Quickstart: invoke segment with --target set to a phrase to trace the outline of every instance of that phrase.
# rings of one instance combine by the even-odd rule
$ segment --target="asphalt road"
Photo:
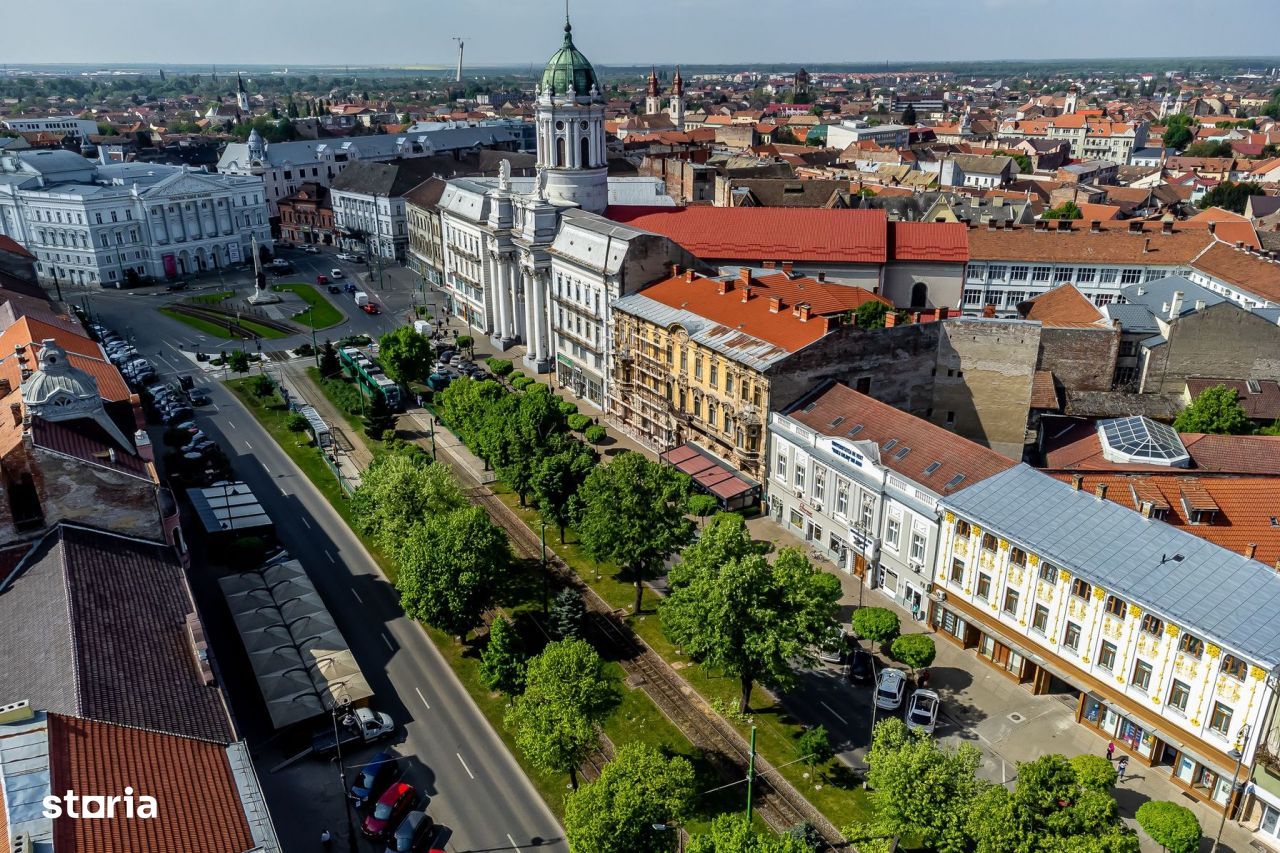
[[[197,421],[230,457],[236,476],[249,484],[274,521],[280,542],[306,567],[373,688],[375,707],[390,714],[399,726],[394,742],[406,779],[432,798],[428,813],[448,830],[448,851],[567,851],[561,828],[503,744],[420,627],[403,616],[394,589],[339,516],[247,411],[222,386],[199,375],[196,383],[210,386],[215,405],[198,410]],[[277,772],[272,770],[285,756],[266,725],[256,684],[235,666],[238,647],[223,653],[215,639],[215,648],[228,665],[224,675],[242,731],[247,735],[284,849],[290,853],[319,849],[318,832],[326,827],[342,840],[347,832],[336,767],[308,758]],[[174,348],[192,349],[194,330],[151,311],[137,311],[157,298],[128,291],[96,295],[95,311],[108,326],[134,335],[140,353],[151,359],[161,373],[194,373],[194,365]],[[205,610],[220,608],[211,579],[196,577],[193,584]],[[347,757],[348,765],[358,765],[380,747],[369,747]],[[359,850],[382,850],[361,840]]]

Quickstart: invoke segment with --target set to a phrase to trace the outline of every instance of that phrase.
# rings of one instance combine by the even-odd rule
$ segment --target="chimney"
[[[742,296],[741,301],[746,304],[752,297],[752,288],[750,282],[745,282],[742,287]]]
[[[983,307],[982,317],[987,318],[994,318],[996,313],[996,306],[992,304],[988,304]]]
[[[733,283],[734,282],[722,279],[717,279],[717,293],[722,296],[724,295],[733,289]]]
[[[20,402],[13,402],[10,407],[14,425],[21,425],[22,421],[22,406]]]
[[[808,322],[810,318],[811,308],[810,304],[806,302],[801,302],[796,305],[797,316],[801,322]]]
[[[7,396],[12,392],[12,386],[10,380],[7,378],[0,378],[0,398]]]
[[[690,268],[684,271],[685,281],[690,283],[694,281],[695,275],[694,270]]]
[[[789,277],[793,274],[793,263],[788,261],[782,263],[782,270],[783,274]]]
[[[1180,314],[1182,309],[1184,297],[1184,292],[1179,290],[1174,292],[1172,300],[1169,307],[1168,320],[1175,320]]]
[[[1090,233],[1101,233],[1101,220],[1090,220]]]
[[[1073,230],[1072,220],[1066,219],[1057,220],[1057,230],[1060,232]]]
[[[1036,220],[1034,226],[1034,231],[1048,231],[1049,222],[1046,220]]]
[[[993,219],[988,219],[987,226],[989,231],[995,231],[998,229],[998,225],[997,221]]]
[[[1136,292],[1138,296],[1142,296],[1146,295],[1147,291],[1144,286],[1139,285]]]
[[[782,300],[780,296],[772,295],[769,298],[769,311],[772,313],[779,313],[782,307]]]
[[[826,280],[826,275],[825,271],[819,271],[817,274],[817,281],[820,283],[824,283]]]
[[[672,278],[679,278],[681,274],[681,265],[673,263],[671,268],[672,272],[671,271]]]
[[[949,318],[951,309],[945,305],[937,309],[937,319],[941,321]]]
[[[1143,518],[1151,519],[1154,508],[1154,504],[1150,501],[1142,501],[1140,510]]]
[[[750,286],[752,279],[751,269],[747,267],[741,267],[739,271],[739,281],[745,286]]]
[[[154,450],[148,435],[144,430],[140,429],[134,433],[134,441],[139,456],[148,461],[154,461]]]
[[[1144,241],[1144,246],[1143,253],[1145,254],[1151,252],[1151,238],[1147,237]]]
[[[1245,556],[1249,559],[1254,559],[1257,547],[1256,543],[1248,543],[1245,553]]]
[[[1082,474],[1077,473],[1072,475],[1073,486],[1076,491],[1080,491],[1082,488],[1084,478]]]
[[[1128,231],[1132,234],[1139,234],[1143,233],[1143,220],[1131,220],[1128,225]]]
[[[1216,234],[1216,221],[1209,221],[1207,227],[1208,231],[1211,235]]]
[[[776,263],[773,261],[764,261],[762,266],[766,269],[772,270],[776,268]]]
[[[1167,235],[1173,233],[1173,226],[1174,224],[1172,220],[1166,220],[1162,222],[1162,233]]]
[[[1104,483],[1098,483],[1095,488],[1095,496],[1100,500],[1106,498],[1107,490],[1107,485]]]
[[[822,316],[816,319],[821,323],[822,334],[824,335],[830,332],[838,324],[838,318],[830,316]]]
[[[884,328],[892,328],[896,326],[897,320],[896,312],[890,311],[886,313],[884,320]]]
[[[1202,299],[1198,299],[1195,303],[1195,311],[1203,311],[1206,307],[1206,301]]]

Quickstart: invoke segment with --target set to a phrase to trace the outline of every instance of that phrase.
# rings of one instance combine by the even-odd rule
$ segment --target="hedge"
[[[565,400],[561,400],[558,405],[561,412],[566,416],[570,416],[578,413],[578,407],[575,403]]]
[[[592,423],[592,419],[586,415],[582,414],[574,414],[567,417],[567,423],[571,430],[578,431],[582,431]]]

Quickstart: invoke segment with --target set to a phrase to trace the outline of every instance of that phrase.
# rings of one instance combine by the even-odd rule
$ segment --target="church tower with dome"
[[[563,44],[547,63],[537,90],[535,113],[538,167],[543,170],[546,196],[551,200],[568,202],[591,212],[602,213],[608,204],[607,161],[604,101],[593,66],[573,44],[571,24],[566,16]]]

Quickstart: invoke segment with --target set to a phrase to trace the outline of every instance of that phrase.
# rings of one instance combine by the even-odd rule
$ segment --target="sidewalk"
[[[929,687],[938,692],[944,705],[938,723],[939,741],[953,747],[966,742],[978,746],[985,756],[978,775],[998,784],[1016,778],[1016,764],[1054,753],[1070,756],[1087,753],[1105,755],[1107,740],[1074,721],[1077,700],[1074,695],[1052,694],[1037,696],[979,659],[973,650],[964,650],[936,634],[937,657],[930,671]],[[1200,849],[1207,852],[1222,816],[1191,797],[1172,782],[1166,769],[1145,767],[1136,759],[1130,761],[1127,778],[1114,789],[1122,817],[1133,827],[1135,810],[1147,800],[1167,800],[1188,807],[1196,814],[1205,836]],[[890,598],[873,589],[861,589],[859,578],[836,569],[832,564],[818,561],[821,567],[840,578],[842,589],[842,621],[846,620],[861,598],[864,605],[886,608],[898,614],[904,633],[921,632],[922,626]],[[805,543],[764,515],[748,520],[748,528],[756,539],[773,542],[778,547],[796,546],[809,555]],[[1254,833],[1228,820],[1218,850],[1222,853],[1250,851]],[[826,715],[792,697],[786,699],[787,707],[804,720],[829,724]],[[1139,831],[1144,852],[1163,849]],[[860,766],[865,746],[843,757]]]
[[[335,452],[329,457],[331,462],[336,465],[340,481],[346,484],[349,492],[360,485],[362,471],[371,464],[373,456],[364,443],[363,436],[350,429],[347,421],[309,377],[305,371],[312,363],[308,360],[285,363],[278,374],[294,401],[302,401],[313,407],[329,427]]]

